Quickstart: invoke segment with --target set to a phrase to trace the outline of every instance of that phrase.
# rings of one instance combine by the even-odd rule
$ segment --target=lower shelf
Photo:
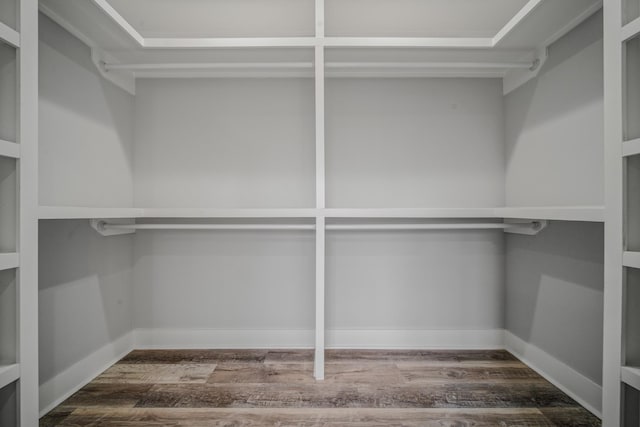
[[[9,365],[0,365],[0,388],[4,388],[6,386],[18,380],[20,376],[20,366],[17,364],[11,364]]]
[[[623,366],[621,369],[621,380],[626,384],[640,391],[640,368],[635,367]]]
[[[0,253],[0,271],[5,270],[16,268],[19,266],[19,255],[16,253]]]

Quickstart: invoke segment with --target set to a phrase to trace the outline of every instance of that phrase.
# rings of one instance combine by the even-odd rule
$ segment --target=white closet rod
[[[493,223],[447,223],[409,224],[326,224],[326,230],[346,231],[351,230],[462,230],[497,229],[511,230],[516,229],[536,229],[541,225],[537,222],[515,224]],[[102,222],[99,226],[105,230],[314,230],[316,225],[310,224],[111,224]]]
[[[533,69],[537,66],[537,61],[499,62],[326,62],[325,67],[331,69],[395,69],[400,68],[409,69]],[[275,69],[312,69],[314,65],[310,62],[247,62],[227,63],[217,62],[215,63],[166,63],[144,64],[127,64],[103,63],[102,65],[105,71],[117,70],[136,71],[171,70],[228,70],[247,69],[252,70]]]

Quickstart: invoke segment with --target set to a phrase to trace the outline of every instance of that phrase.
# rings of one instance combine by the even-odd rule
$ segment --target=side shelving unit
[[[38,402],[37,257],[37,139],[38,81],[37,77],[38,41],[38,9],[37,0],[9,0],[0,9],[0,99],[0,425],[15,425],[30,426],[38,424]]]
[[[604,325],[603,412],[603,426],[626,426],[637,425],[640,420],[640,312],[637,308],[640,304],[640,74],[640,3],[636,0],[609,0],[604,2],[605,126],[605,278]]]

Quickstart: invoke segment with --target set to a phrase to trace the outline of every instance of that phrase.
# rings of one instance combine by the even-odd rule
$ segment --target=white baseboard
[[[341,349],[455,349],[503,349],[503,330],[498,328],[493,330],[326,330],[326,348]]]
[[[109,367],[133,350],[134,346],[133,333],[129,332],[110,343],[97,350],[39,386],[40,417],[44,415],[57,406]]]
[[[602,419],[602,387],[592,380],[577,371],[568,365],[534,345],[526,342],[509,331],[504,331],[504,348],[537,372],[546,379],[598,417]]]
[[[232,330],[210,329],[135,329],[134,334],[135,347],[142,349],[162,348],[166,349],[179,348],[191,349],[204,348],[314,348],[314,330]],[[503,329],[490,330],[326,330],[326,348],[421,349],[490,349],[503,348]]]

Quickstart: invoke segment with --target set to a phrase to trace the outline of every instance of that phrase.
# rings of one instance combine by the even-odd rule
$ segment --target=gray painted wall
[[[504,173],[503,168],[504,149],[503,136],[502,84],[499,79],[329,79],[326,88],[326,186],[328,207],[491,207],[504,205]]]
[[[550,47],[548,59],[537,78],[530,81],[505,97],[506,185],[505,195],[507,206],[604,205],[603,124],[603,66],[602,13],[597,13]]]
[[[92,62],[90,49],[44,15],[40,14],[39,79],[39,124],[40,130],[39,153],[39,189],[41,205],[113,207],[127,207],[133,204],[132,153],[134,123],[134,105],[132,96],[102,78]]]
[[[129,235],[104,238],[91,229],[86,220],[50,220],[40,222],[39,273],[39,342],[40,380],[41,384],[92,353],[132,330],[133,301],[132,294],[133,264],[133,237]]]
[[[506,165],[506,197],[508,205],[601,205],[603,201],[602,31],[602,13],[597,13],[550,48],[550,58],[538,77],[505,97],[507,154]],[[535,345],[600,384],[602,380],[603,289],[603,224],[553,221],[548,228],[535,237],[506,235],[506,329],[527,342]]]

